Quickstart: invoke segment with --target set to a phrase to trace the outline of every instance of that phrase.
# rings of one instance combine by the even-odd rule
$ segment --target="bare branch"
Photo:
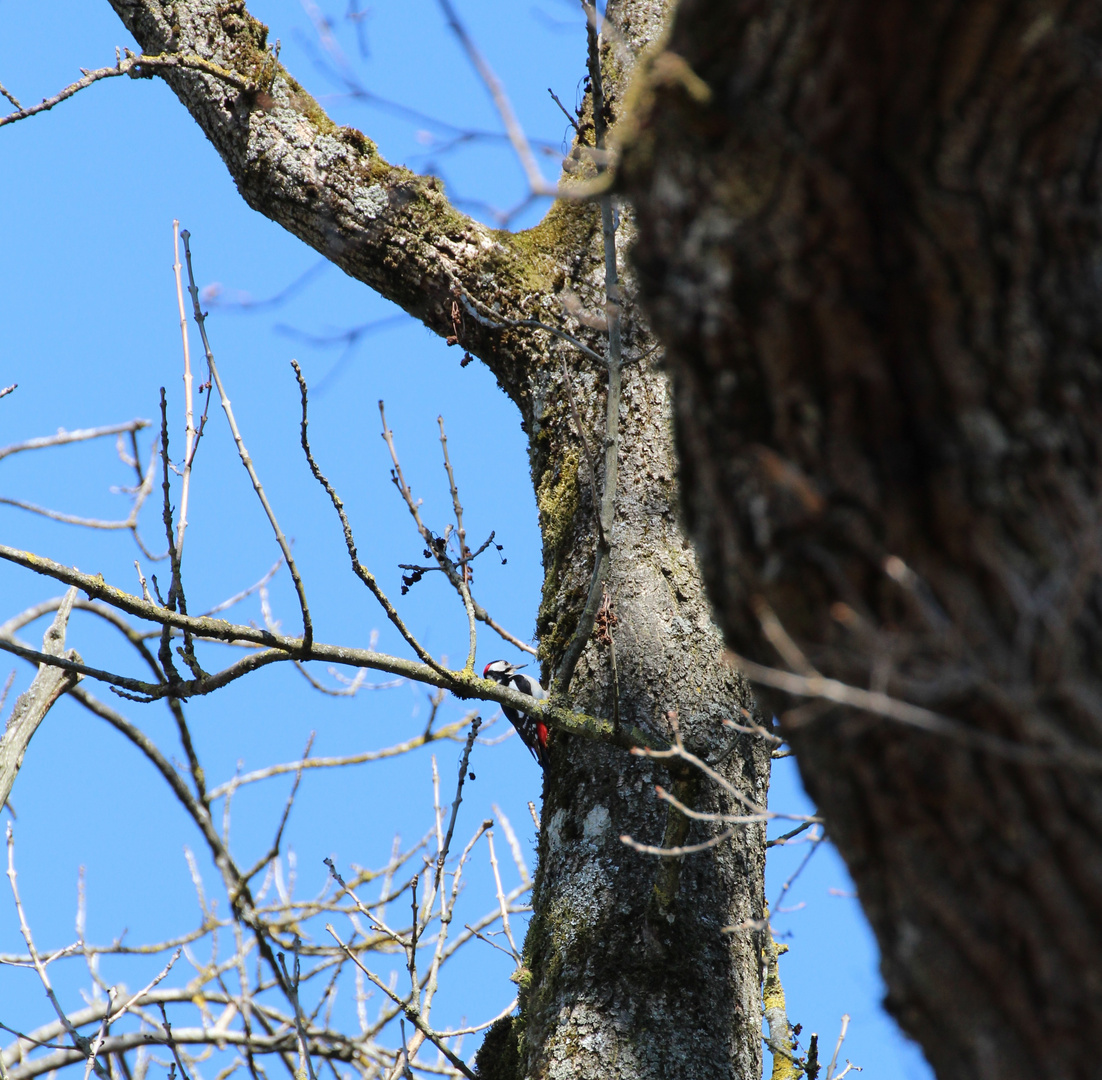
[[[136,543],[144,555],[154,561],[164,556],[154,556],[145,546],[138,531],[138,518],[144,503],[153,489],[156,457],[156,443],[151,448],[150,462],[144,476],[138,465],[139,485],[130,491],[133,498],[130,512],[125,520],[110,520],[90,518],[54,511],[25,501],[3,497],[0,504],[7,505],[62,523],[88,528],[107,531],[126,530],[131,532]],[[31,440],[7,448],[7,452],[37,448],[30,443],[42,443],[44,440]],[[73,441],[83,441],[55,435],[54,439],[61,438],[61,442],[46,442],[45,445],[61,445]],[[146,421],[134,421],[134,425],[145,426]],[[114,433],[109,429],[98,429],[103,434]],[[128,430],[132,436],[139,427],[133,427]],[[81,433],[65,433],[66,436]]]
[[[850,1020],[849,1014],[843,1014],[841,1021],[841,1027],[839,1036],[830,1062],[827,1071],[826,1080],[841,1080],[834,1076],[834,1072],[839,1054],[847,1033]],[[849,1072],[850,1068],[848,1063],[845,1071]]]
[[[496,330],[519,327],[525,327],[543,330],[571,344],[586,356],[602,365],[606,364],[606,359],[574,336],[559,328],[536,319],[504,319],[499,316],[495,319],[479,312],[475,306],[478,301],[461,291],[460,300],[466,310],[476,321],[490,329]]]
[[[16,97],[2,85],[4,84],[0,84],[0,94],[13,104],[17,110],[21,110],[23,107]],[[4,396],[4,393],[0,393],[0,397]]]
[[[256,85],[213,62],[198,56],[171,53],[151,56],[136,56],[127,49],[126,58],[118,61],[114,67],[107,67],[84,73],[81,78],[51,97],[34,106],[18,108],[16,112],[0,117],[0,127],[48,110],[96,82],[103,79],[127,75],[134,77],[143,77],[154,70],[176,67],[198,70],[214,76],[241,90],[256,90]],[[5,91],[3,95],[14,103],[14,99]]]
[[[299,385],[302,409],[301,432],[301,444],[309,466],[315,478],[328,494],[341,522],[344,533],[345,542],[354,571],[375,597],[392,623],[425,664],[440,675],[446,671],[421,645],[406,626],[395,608],[378,584],[376,579],[359,560],[353,533],[341,499],[314,459],[308,440],[308,396],[307,385],[298,362],[292,359],[291,364]]]
[[[202,614],[210,616],[230,608],[245,599],[250,595],[268,584],[276,574],[283,563],[283,559],[279,558],[272,566],[257,582],[216,605]]]
[[[466,542],[466,531],[463,524],[463,509],[459,499],[458,491],[448,452],[446,432],[442,415],[437,415],[443,457],[456,521],[461,570],[458,583],[460,593],[467,616],[469,632],[469,651],[464,669],[473,672],[476,653],[477,639],[476,619],[470,589],[471,571],[470,562],[471,554]]]
[[[730,652],[729,659],[750,680],[799,697],[816,698],[856,709],[910,727],[948,738],[965,746],[1020,764],[1041,767],[1060,767],[1090,772],[1102,772],[1102,755],[1085,747],[1045,747],[1024,745],[971,727],[931,710],[905,702],[878,691],[867,691],[820,675],[805,676],[761,665]]]
[[[297,933],[294,940],[295,945],[293,973],[289,974],[286,967],[284,954],[280,952],[277,956],[284,975],[284,980],[289,989],[289,996],[293,1009],[295,1028],[298,1042],[300,1069],[304,1063],[311,1080],[318,1080],[309,1051],[307,1036],[298,993],[300,978],[299,948],[301,943]]]
[[[550,87],[547,91],[551,97],[574,129],[575,133],[580,136],[581,130],[576,118],[567,109],[559,98]]]
[[[386,984],[367,968],[342,940],[330,923],[325,928],[357,967],[379,989],[401,1008],[408,1020],[427,1038],[434,1044],[454,1067],[470,1080],[477,1080],[476,1075],[446,1046],[443,1036],[432,1029],[412,1006],[401,998]]]
[[[697,844],[666,847],[642,844],[626,834],[620,836],[621,842],[638,852],[654,856],[676,858],[711,849],[723,843],[735,835],[738,830],[738,826],[732,826],[722,833]],[[761,820],[756,818],[747,820]]]
[[[493,843],[493,830],[489,829],[486,834],[490,861],[493,873],[503,929],[511,948],[511,954],[518,967],[522,961],[512,934],[508,914],[508,910],[502,885],[500,872]]]
[[[546,182],[536,162],[527,138],[514,112],[503,86],[461,22],[450,0],[438,0],[449,25],[490,94],[506,129],[510,141],[524,169],[532,194],[554,196],[558,194],[557,186]]]
[[[387,444],[393,464],[392,480],[406,504],[429,554],[433,557],[462,600],[470,622],[472,617],[487,624],[506,640],[533,655],[537,655],[537,650],[521,642],[498,625],[472,597],[469,586],[469,561],[475,556],[468,552],[465,556],[463,544],[458,564],[447,555],[446,537],[437,537],[424,523],[420,514],[420,500],[414,499],[411,488],[405,479],[397,454],[392,431],[387,427],[384,402],[380,400],[379,405],[384,440]],[[473,672],[475,638],[472,626],[466,671]],[[453,501],[458,499],[449,463],[447,467],[453,491]],[[445,460],[447,464],[445,441]]]
[[[793,829],[779,837],[772,840],[767,841],[766,846],[768,848],[776,846],[784,846],[791,840],[815,824],[822,824],[822,819],[814,817],[810,817]]]
[[[21,932],[28,949],[34,967],[60,1022],[72,1040],[81,1057],[87,1056],[89,1050],[89,1041],[80,1035],[69,1021],[57,998],[42,959],[37,950],[22,904],[17,885],[17,876],[14,865],[14,842],[12,825],[9,820],[6,830],[7,862],[7,873],[16,909]],[[97,1066],[96,1071],[98,1076],[105,1077],[102,1067]]]
[[[184,698],[205,694],[257,668],[282,660],[307,659],[383,671],[444,689],[463,699],[477,697],[533,714],[537,708],[540,717],[555,729],[627,748],[658,749],[660,741],[637,726],[624,726],[617,732],[611,721],[544,702],[535,707],[530,696],[464,672],[452,671],[373,651],[313,642],[306,656],[302,639],[288,637],[267,630],[204,616],[189,616],[168,609],[107,584],[101,575],[86,574],[41,556],[0,544],[0,559],[79,588],[91,598],[101,600],[119,610],[160,625],[186,630],[198,638],[231,643],[248,642],[269,648],[213,676],[166,685],[146,683],[59,658],[0,639],[0,649],[39,663],[46,662],[155,699],[166,697]]]
[[[472,718],[468,716],[435,731],[416,736],[406,741],[384,749],[364,752],[360,754],[340,757],[305,758],[300,761],[269,766],[233,779],[212,789],[208,796],[212,801],[225,795],[231,794],[241,787],[277,776],[309,769],[318,769],[351,766],[398,756],[434,742],[453,738],[470,724]]]
[[[495,818],[502,826],[519,876],[522,882],[527,885],[530,881],[530,875],[517,837],[508,818],[496,803],[491,805]]]
[[[0,741],[0,808],[6,803],[32,737],[49,710],[62,695],[76,685],[80,677],[79,673],[43,663],[30,686],[17,700]],[[80,656],[74,650],[64,651],[65,636],[68,621],[77,593],[76,588],[70,588],[61,604],[51,625],[44,635],[43,652],[47,658],[62,658],[69,661],[80,661]]]
[[[775,913],[784,913],[787,909],[782,908],[782,903],[795,882],[802,873],[815,853],[826,838],[825,833],[820,831],[813,839],[811,845],[801,861],[783,884],[779,894],[771,910]]]
[[[169,974],[182,952],[182,948],[177,948],[166,965],[143,990],[132,996],[127,996],[120,1009],[115,1010],[114,998],[117,991],[116,987],[109,988],[109,1008],[105,1012],[95,1039],[91,1042],[85,1070],[84,1080],[88,1079],[96,1064],[96,1058],[103,1045],[109,1027],[140,1001]]]
[[[0,460],[15,453],[84,441],[122,433],[135,432],[149,426],[150,420],[136,419],[124,423],[93,428],[70,431],[60,431],[54,435],[29,439],[0,448]],[[14,386],[6,389],[0,396],[4,396],[14,390]]]
[[[292,555],[290,547],[278,523],[244,443],[233,413],[231,404],[216,366],[205,328],[205,316],[199,303],[198,290],[194,279],[188,231],[184,230],[180,235],[184,242],[185,254],[194,319],[199,327],[210,375],[215,385],[241,460],[248,474],[282,551],[298,595],[303,623],[303,648],[308,651],[313,637],[313,627],[303,583]]]
[[[178,514],[176,548],[181,557],[187,524],[192,466],[197,434],[194,424],[193,399],[193,378],[191,370],[189,340],[181,274],[182,267],[179,256],[179,220],[173,219],[173,241],[174,255],[173,270],[175,281],[183,351],[183,379],[185,395],[185,454],[182,472],[180,504]]]

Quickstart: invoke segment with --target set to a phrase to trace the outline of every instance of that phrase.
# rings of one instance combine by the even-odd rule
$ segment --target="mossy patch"
[[[475,1073],[483,1080],[521,1080],[522,1074],[519,1045],[518,1030],[521,1021],[517,1017],[507,1016],[498,1020],[491,1026],[475,1056]]]
[[[564,260],[580,252],[586,251],[600,231],[600,219],[598,206],[558,199],[537,226],[515,233],[497,231],[495,235],[505,250],[511,253],[508,264],[523,266],[526,278],[521,284],[528,292],[539,294],[549,292],[556,270],[560,270]],[[520,254],[522,259],[513,259],[512,254]]]
[[[562,567],[573,539],[575,518],[580,502],[580,485],[579,481],[580,451],[571,446],[558,463],[544,472],[537,486],[536,495],[541,533],[543,538],[545,575],[537,626],[541,641],[541,658],[556,654],[568,640],[571,632],[558,625],[560,612],[572,612],[576,623],[575,605],[564,602],[560,577]]]

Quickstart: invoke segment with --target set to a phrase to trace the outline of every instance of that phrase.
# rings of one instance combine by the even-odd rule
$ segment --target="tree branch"
[[[305,659],[383,671],[444,689],[463,699],[480,698],[538,715],[556,729],[626,748],[664,749],[656,740],[637,727],[622,727],[618,733],[611,721],[546,703],[533,707],[533,698],[469,673],[435,669],[421,663],[369,650],[314,642],[307,650],[302,639],[206,616],[187,616],[160,606],[107,584],[101,575],[86,574],[29,552],[0,545],[0,558],[81,589],[92,599],[99,599],[114,608],[162,626],[170,626],[212,641],[247,642],[268,648],[251,660],[253,668],[280,660]],[[76,662],[28,649],[0,639],[0,649],[39,663],[44,662],[112,684],[135,687],[137,692],[159,697],[170,694],[179,699],[204,694],[230,680],[226,672],[246,673],[235,666],[207,679],[183,680],[169,687],[132,680]]]
[[[5,730],[0,739],[0,808],[6,803],[32,736],[49,710],[62,694],[74,687],[81,677],[78,673],[49,663],[49,657],[79,662],[80,656],[73,650],[63,652],[67,624],[77,593],[76,587],[69,589],[51,625],[44,635],[43,646],[44,659],[30,687],[17,700]]]
[[[223,77],[190,67],[165,67],[157,69],[217,149],[246,202],[446,338],[453,330],[450,314],[453,288],[458,282],[468,294],[492,301],[505,317],[520,317],[523,299],[550,289],[552,253],[565,242],[573,246],[577,232],[566,242],[562,229],[549,224],[528,231],[523,242],[478,223],[451,206],[436,180],[388,163],[363,133],[336,125],[268,50],[267,29],[240,4],[227,5],[205,0],[179,0],[170,19],[160,4],[145,0],[111,0],[113,9],[148,54],[172,50],[209,59],[257,88],[234,90]],[[487,361],[515,399],[528,381],[524,364],[501,346],[500,335],[473,324],[464,346]],[[583,219],[592,215],[586,206],[564,208]],[[535,280],[546,275],[546,290]]]
[[[216,64],[199,56],[170,53],[161,55],[136,56],[128,51],[125,59],[118,60],[115,66],[83,72],[83,77],[49,98],[34,106],[18,108],[16,112],[0,117],[0,127],[48,110],[96,82],[103,79],[127,75],[138,78],[149,77],[152,71],[168,68],[186,68],[204,72],[241,90],[256,90],[255,84]],[[5,90],[3,95],[16,104],[15,100]]]

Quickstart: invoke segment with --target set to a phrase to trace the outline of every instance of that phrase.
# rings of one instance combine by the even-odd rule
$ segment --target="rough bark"
[[[516,1026],[525,1076],[757,1078],[761,1070],[759,957],[755,932],[723,933],[722,928],[762,916],[763,827],[754,824],[734,843],[669,864],[631,852],[619,839],[624,832],[651,844],[673,835],[698,841],[711,826],[680,828],[653,794],[654,782],[672,783],[657,765],[617,749],[555,737],[547,781],[520,1023]],[[147,54],[175,51],[204,57],[249,78],[258,90],[246,93],[196,70],[172,69],[161,74],[218,149],[246,201],[440,333],[453,335],[452,304],[459,292],[499,320],[536,317],[561,326],[600,351],[603,341],[576,307],[599,317],[604,308],[601,228],[596,207],[558,203],[537,228],[515,235],[491,230],[453,210],[435,180],[386,163],[362,133],[337,126],[266,51],[266,30],[237,4],[112,0],[114,8]],[[652,337],[634,313],[630,281],[627,288],[619,486],[608,580],[614,610],[620,717],[666,738],[675,712],[687,743],[728,775],[757,803],[766,797],[769,758],[760,742],[731,735],[721,724],[750,702],[746,684],[723,662],[721,636],[712,624],[694,554],[679,525],[669,390]],[[538,623],[545,679],[553,672],[577,624],[592,573],[596,530],[588,471],[564,387],[565,365],[591,446],[601,447],[605,390],[603,370],[577,350],[533,328],[493,329],[461,310],[459,343],[486,363],[519,407],[529,435],[532,475],[540,510],[546,578]],[[661,25],[665,6],[652,0],[619,5],[620,43],[605,55],[613,119],[633,56]],[[569,690],[572,705],[614,714],[608,650],[593,640],[586,647]],[[701,809],[734,809],[704,786],[693,799]]]
[[[29,744],[36,730],[56,701],[78,683],[80,676],[71,671],[45,665],[41,665],[31,685],[17,700],[0,739],[0,810],[5,806]],[[66,628],[77,593],[76,588],[70,588],[43,640],[43,652],[49,655],[79,661],[80,657],[75,651],[64,649]]]
[[[864,713],[816,706],[791,715],[788,729],[804,778],[853,874],[881,947],[889,1006],[945,1079],[1097,1076],[1097,1036],[1102,1027],[1102,619],[1099,506],[1102,447],[1102,302],[1099,150],[1102,140],[1102,10],[1097,3],[920,0],[682,0],[665,52],[642,83],[620,184],[635,201],[640,236],[634,255],[649,316],[668,349],[687,516],[720,623],[731,646],[758,663],[784,666],[758,622],[764,600],[819,672],[932,709],[961,725],[955,735],[921,733]]]

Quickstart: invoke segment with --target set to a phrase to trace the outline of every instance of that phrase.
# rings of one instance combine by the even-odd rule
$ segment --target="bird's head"
[[[490,679],[503,685],[507,684],[509,680],[520,668],[511,664],[504,660],[496,660],[487,664],[484,669],[483,676],[485,678]]]

